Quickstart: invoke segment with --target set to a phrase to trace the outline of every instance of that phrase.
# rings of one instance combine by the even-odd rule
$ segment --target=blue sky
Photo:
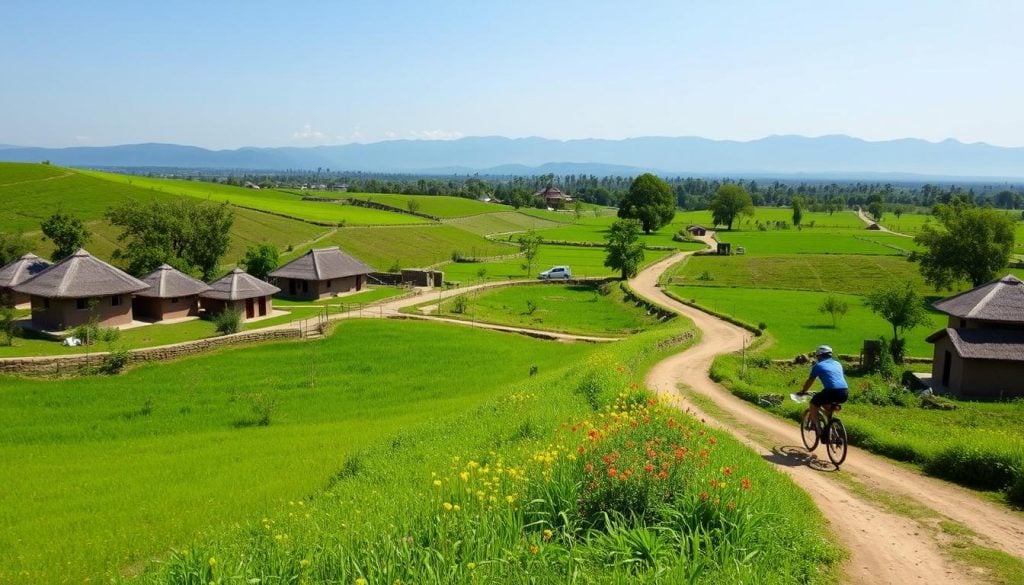
[[[41,146],[100,145],[145,142],[170,142],[215,148],[332,144],[403,138],[451,138],[474,135],[537,136],[560,139],[684,136],[747,140],[774,134],[846,134],[872,140],[907,137],[1024,146],[1024,33],[1024,2],[667,1],[663,2],[399,2],[220,2],[81,2],[4,0],[0,21],[0,143]]]

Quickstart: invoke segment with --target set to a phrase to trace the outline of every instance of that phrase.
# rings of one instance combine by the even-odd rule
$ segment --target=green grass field
[[[475,263],[451,263],[442,267],[446,281],[468,283],[483,280],[502,280],[518,278],[534,278],[542,271],[557,265],[569,265],[575,278],[616,276],[616,272],[604,266],[606,251],[602,248],[550,245],[541,245],[530,275],[523,267],[524,260],[520,257],[502,261]],[[670,252],[652,251],[645,251],[645,266],[667,256]]]
[[[820,344],[829,344],[840,354],[859,355],[864,340],[892,336],[891,325],[865,307],[863,296],[836,294],[848,304],[849,312],[839,320],[837,327],[833,330],[830,316],[817,311],[827,293],[806,291],[673,285],[670,290],[684,300],[693,301],[716,312],[730,315],[754,326],[764,323],[773,342],[764,352],[771,357],[786,358],[801,353],[809,353]],[[917,328],[907,334],[907,355],[925,357],[932,356],[932,346],[924,341],[924,337],[945,326],[947,316],[931,311],[931,325]]]
[[[604,243],[611,224],[619,219],[614,216],[604,216],[596,218],[585,215],[578,222],[540,231],[539,234],[546,239],[560,241]],[[641,234],[640,239],[645,245],[656,246],[666,246],[686,250],[697,250],[706,246],[699,243],[677,242],[672,239],[673,235],[687,226],[676,220],[670,224],[650,234]]]
[[[418,204],[418,212],[442,218],[451,218],[472,216],[482,214],[498,213],[510,211],[511,207],[492,203],[488,203],[466,198],[445,196],[362,193],[343,193],[344,197],[367,200],[403,210],[408,210],[410,200]]]
[[[303,201],[301,196],[277,190],[255,190],[200,181],[190,181],[130,176],[94,171],[78,171],[82,174],[112,183],[121,183],[154,193],[185,196],[218,202],[226,202],[239,206],[268,212],[308,221],[350,225],[402,225],[424,223],[428,220],[407,214],[325,202]]]
[[[488,213],[452,219],[445,222],[452,225],[479,235],[486,235],[524,232],[531,229],[539,230],[552,227],[556,227],[563,224],[529,215],[518,211],[506,211],[508,212]]]
[[[810,254],[899,255],[900,251],[878,243],[879,239],[877,233],[864,230],[852,230],[833,228],[809,228],[800,230],[793,229],[761,231],[718,231],[718,241],[731,243],[735,252],[737,247],[744,247],[746,255]],[[903,243],[902,238],[898,241],[894,237],[892,245]]]
[[[610,294],[605,296],[598,294],[597,287],[576,285],[546,285],[539,284],[499,288],[466,295],[467,309],[462,313],[454,313],[455,299],[444,301],[433,314],[453,318],[582,335],[617,336],[634,333],[660,325],[660,320],[625,300],[623,292],[618,286],[612,285]]]
[[[589,345],[552,343],[453,326],[402,322],[351,321],[338,325],[334,334],[322,341],[249,346],[166,364],[145,365],[118,377],[92,377],[54,381],[0,378],[0,414],[5,422],[0,433],[0,473],[7,479],[0,495],[0,581],[27,583],[108,580],[150,558],[166,556],[169,549],[229,529],[234,522],[262,517],[289,500],[302,499],[322,489],[353,452],[436,418],[436,412],[465,412],[487,399],[506,392],[508,384],[524,379],[531,364],[546,372],[581,358],[594,349]],[[275,404],[270,426],[248,426],[255,405]],[[439,370],[445,372],[445,384],[436,383]]]
[[[862,229],[866,226],[857,216],[855,211],[846,210],[832,213],[803,211],[802,225],[811,229],[820,228],[837,228]],[[756,230],[758,223],[776,222],[781,221],[792,225],[792,209],[788,207],[756,207],[753,216],[739,216],[732,227],[736,230]],[[708,209],[698,211],[678,211],[674,221],[686,225],[696,224],[711,228],[712,215]]]

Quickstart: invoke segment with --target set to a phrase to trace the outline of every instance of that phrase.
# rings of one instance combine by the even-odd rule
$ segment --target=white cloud
[[[464,137],[463,133],[459,131],[437,130],[422,130],[418,131],[409,131],[409,137],[414,139],[429,140],[455,140]]]
[[[311,124],[305,124],[302,129],[293,133],[292,138],[293,140],[304,141],[322,141],[329,137],[324,133],[318,130],[314,130]]]

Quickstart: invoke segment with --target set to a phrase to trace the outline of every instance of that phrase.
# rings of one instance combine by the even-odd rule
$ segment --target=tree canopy
[[[233,212],[228,204],[216,204],[187,199],[170,201],[153,201],[141,205],[135,201],[126,201],[106,211],[106,218],[113,224],[124,228],[118,240],[125,245],[114,252],[114,257],[127,259],[129,272],[138,275],[146,274],[165,262],[185,272],[198,272],[205,281],[216,277],[221,257],[227,252],[230,242],[230,230],[233,223]]]
[[[518,238],[519,248],[526,262],[522,266],[527,271],[527,275],[531,275],[534,261],[539,251],[540,245],[544,239],[533,230],[528,230],[526,233]]]
[[[620,202],[618,214],[618,218],[639,220],[645,233],[650,233],[670,223],[675,216],[676,206],[676,199],[671,188],[667,182],[650,173],[645,173],[635,178],[631,184],[628,192]]]
[[[32,250],[31,242],[22,235],[15,233],[0,233],[0,266],[5,265],[19,258]]]
[[[52,261],[59,261],[71,255],[79,249],[85,246],[91,238],[91,234],[80,219],[58,210],[41,224],[41,229],[44,235],[53,242],[55,248],[51,256]]]
[[[616,220],[611,226],[606,239],[606,247],[607,253],[604,265],[609,268],[620,271],[623,279],[631,278],[636,275],[644,258],[644,244],[638,240],[642,226],[638,220]]]
[[[927,249],[920,257],[920,270],[926,281],[937,289],[952,289],[955,283],[964,280],[976,287],[999,276],[999,272],[1006,268],[1012,255],[1015,243],[1015,222],[1004,213],[988,208],[980,208],[960,203],[950,205],[939,204],[935,206],[934,213],[941,227],[927,223],[915,240]]]
[[[277,247],[271,244],[265,243],[255,246],[248,246],[245,256],[241,263],[246,271],[251,275],[262,280],[267,280],[269,273],[276,269],[279,264],[279,253]]]
[[[908,281],[903,283],[899,283],[871,292],[867,298],[867,304],[869,308],[889,322],[893,329],[893,341],[890,346],[893,356],[897,363],[902,363],[904,341],[900,338],[900,334],[919,325],[927,323],[929,318],[921,297],[914,288],[912,283]]]
[[[726,225],[730,231],[734,221],[738,215],[753,215],[754,209],[750,194],[741,185],[728,183],[720,186],[710,203],[709,207],[712,212],[712,217],[714,225]]]

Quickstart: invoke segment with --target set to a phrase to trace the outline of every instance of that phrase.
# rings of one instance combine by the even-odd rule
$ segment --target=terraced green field
[[[188,181],[119,175],[94,171],[79,171],[84,174],[113,183],[127,184],[157,193],[184,196],[219,202],[228,202],[234,205],[283,215],[307,221],[351,225],[403,225],[425,223],[429,220],[406,214],[325,202],[303,201],[301,196],[277,190],[255,190],[199,181]]]
[[[497,213],[508,211],[510,207],[498,204],[488,203],[466,198],[445,196],[361,193],[344,193],[345,197],[367,200],[404,210],[408,209],[410,201],[414,201],[418,206],[418,212],[443,218],[465,217],[482,214]]]
[[[735,252],[737,247],[744,247],[746,255],[815,254],[837,254],[898,255],[902,251],[881,244],[878,234],[864,230],[828,229],[813,228],[800,230],[792,229],[787,230],[718,232],[718,241],[731,243]],[[892,237],[892,247],[905,243],[905,238]],[[866,234],[871,234],[869,240]]]
[[[597,218],[590,216],[584,216],[577,222],[539,231],[540,235],[545,239],[559,241],[599,243],[604,243],[610,227],[618,218],[614,216],[604,216]],[[677,242],[672,239],[673,234],[687,226],[677,220],[670,224],[651,234],[641,234],[640,239],[645,245],[654,246],[666,246],[686,250],[704,248],[704,244]]]
[[[845,210],[830,214],[825,212],[812,212],[804,210],[802,223],[803,227],[823,228],[835,228],[862,229],[866,226],[857,216],[855,211]],[[764,223],[780,221],[792,224],[792,209],[788,207],[756,207],[753,216],[739,216],[733,226],[734,230],[757,230],[757,223]],[[698,224],[712,229],[712,215],[708,209],[698,211],[677,211],[675,223],[681,223],[685,225]],[[723,228],[722,233],[727,233]]]
[[[483,214],[453,219],[445,222],[446,223],[479,235],[486,235],[520,233],[531,229],[538,230],[559,226],[559,223],[526,214],[516,211]]]

